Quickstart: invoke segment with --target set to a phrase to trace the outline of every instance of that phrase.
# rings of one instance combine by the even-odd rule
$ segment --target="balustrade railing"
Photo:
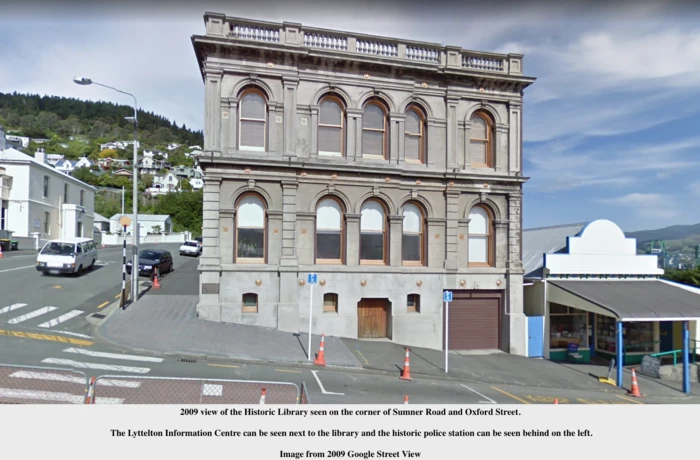
[[[390,39],[383,37],[359,36],[339,32],[303,27],[299,24],[260,22],[236,18],[225,18],[223,35],[238,39],[277,43],[294,46],[375,56],[473,70],[485,72],[504,73],[522,75],[522,55],[477,52],[439,45]]]

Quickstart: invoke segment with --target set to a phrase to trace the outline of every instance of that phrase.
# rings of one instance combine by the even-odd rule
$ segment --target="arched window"
[[[324,307],[323,312],[333,312],[338,313],[338,294],[334,293],[324,293]]]
[[[316,226],[316,263],[330,263],[341,264],[343,259],[344,226],[343,211],[339,202],[333,198],[325,198],[317,205]]]
[[[414,106],[410,106],[406,113],[404,140],[404,154],[406,162],[415,163],[425,163],[425,131],[424,127],[425,123],[425,118],[421,110]]]
[[[247,293],[242,295],[242,312],[247,313],[258,313],[258,295],[254,293]]]
[[[318,137],[318,151],[319,155],[343,156],[344,132],[344,109],[341,100],[334,96],[328,96],[321,100],[319,116]]]
[[[364,106],[363,121],[362,146],[362,156],[372,158],[386,158],[387,142],[387,113],[385,107],[377,101],[370,101]]]
[[[476,206],[469,212],[468,259],[469,265],[478,266],[488,266],[492,265],[492,221],[490,212],[484,206]]]
[[[239,131],[239,149],[244,150],[250,150],[265,151],[266,147],[266,130],[267,112],[266,99],[263,93],[256,89],[249,89],[244,92],[240,100]]]
[[[236,215],[236,248],[237,262],[246,263],[264,263],[265,259],[265,220],[265,207],[261,198],[254,194],[246,194],[238,201]]]
[[[471,116],[471,128],[469,152],[471,166],[482,167],[492,167],[492,124],[490,118],[481,112],[477,112]]]
[[[375,200],[369,200],[362,205],[361,212],[361,230],[360,253],[360,259],[361,263],[374,264],[384,264],[386,260],[386,214],[384,206],[379,202]]]
[[[420,208],[414,204],[408,203],[403,206],[403,223],[402,246],[402,261],[404,265],[423,265],[424,260],[423,239],[424,218]]]

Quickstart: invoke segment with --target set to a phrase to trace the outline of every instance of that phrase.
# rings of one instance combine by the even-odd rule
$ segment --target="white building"
[[[153,179],[153,185],[146,191],[152,195],[160,195],[169,193],[175,191],[179,188],[179,181],[175,174],[171,172],[167,174],[162,176],[155,176]]]
[[[148,234],[157,233],[172,233],[172,222],[169,215],[154,215],[138,214],[138,222],[140,231],[139,236],[140,239]],[[131,219],[132,224],[127,227],[127,235],[132,233],[133,218],[133,214],[116,214],[110,218],[110,233],[117,233],[123,230],[119,222],[122,216],[126,215]]]
[[[188,180],[193,189],[196,190],[202,189],[204,185],[203,180],[202,178],[193,178]]]
[[[100,147],[101,150],[110,149],[125,149],[133,145],[135,141],[138,149],[140,142],[131,140],[129,141],[118,141],[110,142],[105,144],[101,144]]]
[[[27,148],[31,139],[29,137],[10,135],[5,135],[6,139],[10,141],[19,142],[23,148]]]
[[[182,144],[174,143],[170,143],[166,148],[171,151],[176,149],[180,147],[181,145]]]
[[[47,154],[46,153],[45,158],[46,163],[51,165],[54,166],[59,162],[63,160],[64,160],[64,155],[60,154]],[[44,151],[42,147],[37,151]]]
[[[10,196],[10,192],[12,188],[12,178],[6,174],[6,171],[4,167],[0,166],[0,231],[4,230],[8,230],[8,211]]]
[[[44,152],[37,152],[35,159],[15,149],[9,148],[0,151],[0,164],[13,179],[13,185],[10,195],[8,210],[6,219],[8,230],[13,231],[13,237],[30,237],[34,233],[39,233],[41,240],[58,238],[92,236],[95,188],[57,170],[45,163]]]
[[[143,154],[144,157],[152,158],[157,155],[161,155],[163,159],[168,159],[168,153],[163,151],[152,149],[144,149]]]

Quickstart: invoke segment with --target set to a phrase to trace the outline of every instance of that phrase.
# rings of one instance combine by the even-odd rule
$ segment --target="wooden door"
[[[358,304],[358,338],[387,338],[387,326],[390,313],[389,304],[386,299],[362,299]]]

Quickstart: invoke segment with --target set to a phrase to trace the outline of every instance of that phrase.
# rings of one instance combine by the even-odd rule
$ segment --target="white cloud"
[[[654,217],[662,219],[669,219],[677,217],[680,213],[675,204],[673,197],[666,195],[655,193],[631,193],[626,195],[614,198],[602,199],[598,200],[600,203],[629,208],[640,218],[650,218]]]
[[[688,186],[689,191],[696,196],[700,197],[700,180],[696,182],[690,183]]]

